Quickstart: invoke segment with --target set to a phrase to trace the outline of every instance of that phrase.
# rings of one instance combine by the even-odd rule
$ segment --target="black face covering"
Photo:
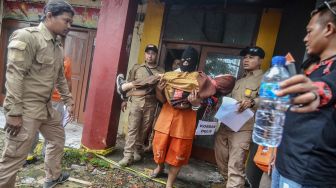
[[[196,65],[197,67],[198,59],[198,53],[193,47],[189,46],[188,46],[186,50],[184,50],[184,51],[181,58],[182,62],[180,66],[181,71],[186,72],[191,72],[195,71]],[[189,65],[185,66],[183,64],[184,61],[188,61]]]

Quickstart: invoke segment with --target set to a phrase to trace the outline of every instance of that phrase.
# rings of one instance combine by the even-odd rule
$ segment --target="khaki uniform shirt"
[[[235,86],[230,96],[238,101],[241,101],[245,99],[254,99],[256,103],[256,105],[251,110],[255,112],[256,110],[256,106],[258,103],[258,95],[260,84],[263,74],[262,70],[257,70],[247,73],[240,79],[235,83]],[[252,118],[246,122],[244,126],[240,129],[241,131],[248,130],[252,130],[253,128],[254,122],[254,118]]]
[[[35,119],[43,120],[48,119],[49,116],[53,116],[52,112],[53,112],[50,100],[54,86],[58,89],[65,104],[68,106],[73,104],[72,98],[64,75],[63,54],[63,48],[60,41],[53,36],[43,23],[40,23],[38,27],[30,27],[17,30],[12,35],[9,40],[8,51],[8,56],[6,76],[6,84],[7,93],[4,103],[4,107],[6,115],[13,116],[23,115]]]
[[[164,73],[164,70],[160,67],[158,66],[151,68],[150,69],[148,65],[146,69],[146,63],[142,63],[144,64],[135,64],[132,68],[129,73],[129,76],[127,82],[131,82],[137,80],[145,79],[147,77],[151,76],[151,75],[147,69],[148,68],[154,76],[155,75],[163,73]],[[147,87],[143,89],[133,89],[138,91],[143,90],[143,92],[138,92],[146,95],[139,96],[131,94],[133,93],[137,93],[130,91],[129,93],[131,97],[131,101],[138,102],[147,100],[148,101],[152,101],[155,99],[156,102],[155,89],[155,87],[153,86],[151,87]]]

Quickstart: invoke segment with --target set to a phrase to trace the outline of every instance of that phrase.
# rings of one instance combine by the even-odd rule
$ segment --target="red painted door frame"
[[[96,41],[96,46],[94,54],[89,86],[88,99],[85,114],[85,119],[82,140],[82,145],[86,148],[94,151],[101,152],[108,151],[115,145],[116,141],[120,111],[120,106],[121,100],[117,94],[115,84],[117,73],[126,73],[129,55],[128,52],[128,36],[132,36],[137,10],[138,0],[103,0],[98,26]]]

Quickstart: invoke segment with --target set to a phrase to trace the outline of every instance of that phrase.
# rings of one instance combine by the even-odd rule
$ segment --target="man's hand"
[[[280,83],[281,90],[277,91],[277,95],[281,97],[290,94],[297,94],[299,95],[292,99],[292,103],[296,106],[291,107],[291,111],[301,113],[305,113],[310,112],[317,111],[320,103],[320,98],[317,91],[318,88],[314,84],[307,76],[303,75],[296,75]]]
[[[66,109],[68,113],[68,117],[66,123],[67,124],[73,121],[74,121],[75,118],[74,113],[74,105],[70,105],[72,106],[67,106]]]
[[[161,81],[163,80],[159,81],[159,82],[156,87],[156,92],[162,92],[164,89],[166,85],[166,81]]]
[[[121,104],[121,108],[122,112],[126,112],[125,111],[127,108],[127,101],[123,101]]]
[[[201,102],[201,100],[198,95],[198,92],[195,90],[194,90],[189,94],[188,99],[188,100],[192,106],[196,106],[194,107],[200,106]]]
[[[161,79],[157,85],[156,84],[155,91],[156,97],[160,102],[164,104],[167,101],[165,96],[163,92],[163,91],[166,86],[166,81],[162,80]]]
[[[244,111],[248,108],[251,108],[252,106],[252,100],[248,99],[247,100],[243,100],[238,102],[237,104],[239,104],[238,108],[238,112],[240,113]]]
[[[6,124],[4,130],[8,133],[13,136],[17,136],[20,131],[21,127],[22,127],[23,121],[22,116],[6,116]]]

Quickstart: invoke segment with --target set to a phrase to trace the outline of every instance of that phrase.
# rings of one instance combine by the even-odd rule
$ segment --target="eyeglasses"
[[[324,1],[324,3],[331,12],[336,16],[336,11],[331,8],[330,4],[326,1]]]

